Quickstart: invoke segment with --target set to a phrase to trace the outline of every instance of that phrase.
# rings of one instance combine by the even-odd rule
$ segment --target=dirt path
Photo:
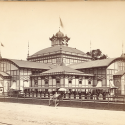
[[[77,108],[61,107],[57,107],[57,108],[50,106],[52,107],[40,105],[23,104],[13,103],[4,103],[0,102],[0,125],[125,125],[125,112],[123,111],[117,111],[99,110],[91,109]]]

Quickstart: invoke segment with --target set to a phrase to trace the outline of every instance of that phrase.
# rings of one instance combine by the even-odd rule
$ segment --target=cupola
[[[71,39],[66,36],[68,35],[63,36],[65,35],[59,30],[57,33],[50,38],[51,42],[51,46],[58,46],[59,45],[68,46],[68,41]]]

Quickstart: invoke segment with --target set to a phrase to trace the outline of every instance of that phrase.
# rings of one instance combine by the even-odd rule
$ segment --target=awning
[[[4,72],[0,72],[0,76],[4,79],[10,79],[11,77],[8,73]]]
[[[116,72],[113,76],[121,76],[125,74],[125,71],[119,70],[121,71]]]
[[[71,89],[110,89],[110,87],[104,86],[102,87],[64,87],[62,88]],[[24,89],[42,89],[40,90],[49,89],[53,89],[55,90],[61,88],[63,87],[24,87]]]

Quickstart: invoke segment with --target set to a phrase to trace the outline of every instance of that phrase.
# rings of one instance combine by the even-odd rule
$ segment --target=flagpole
[[[122,44],[122,55],[124,53],[123,50],[123,41]]]
[[[91,39],[90,42],[90,52],[92,58],[92,54],[91,45]]]
[[[60,15],[59,17],[59,31],[60,29]]]

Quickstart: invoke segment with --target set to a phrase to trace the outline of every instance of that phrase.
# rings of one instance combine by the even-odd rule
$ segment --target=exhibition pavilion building
[[[118,90],[119,94],[124,95],[125,95],[125,58],[121,56],[122,57],[114,58],[110,58],[98,60],[92,60],[92,57],[81,51],[75,48],[72,48],[68,46],[68,42],[70,39],[69,37],[64,35],[61,31],[60,31],[53,35],[50,39],[51,43],[51,47],[41,50],[32,55],[28,56],[26,61],[22,60],[10,59],[0,57],[0,86],[1,92],[7,92],[11,89],[21,90],[22,92],[26,89],[29,91],[45,91],[43,92],[56,91],[58,87],[59,88],[66,88],[68,92],[75,91],[87,91],[90,89],[104,89],[109,88],[113,92],[114,88]]]

